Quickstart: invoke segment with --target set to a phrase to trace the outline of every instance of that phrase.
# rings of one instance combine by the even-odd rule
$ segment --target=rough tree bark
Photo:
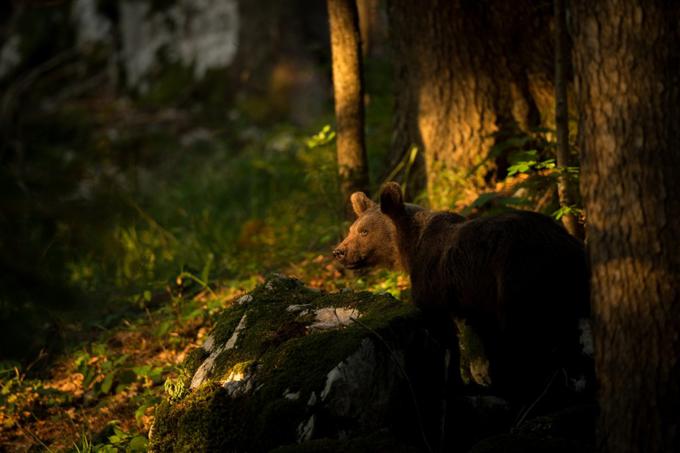
[[[416,8],[410,0],[390,0],[388,11],[390,34],[396,56],[396,109],[394,147],[392,154],[397,160],[413,144],[418,145],[424,155],[428,195],[434,206],[448,205],[462,194],[480,192],[493,178],[491,161],[485,161],[494,142],[520,129],[538,125],[541,121],[537,98],[540,82],[552,80],[552,50],[548,29],[552,8],[544,2],[505,2],[498,0],[487,2],[471,2],[463,0],[422,0]],[[552,91],[551,82],[543,83]]]
[[[587,231],[592,271],[592,292],[596,370],[599,382],[600,419],[599,438],[603,450],[612,453],[643,452],[648,453],[680,451],[680,186],[680,29],[680,3],[667,1],[607,0],[592,2],[574,1],[574,26],[575,69],[581,125],[582,163],[581,191],[584,198],[588,222]]]
[[[564,169],[570,165],[568,101],[567,94],[567,80],[568,66],[570,59],[570,52],[568,36],[566,26],[566,0],[554,0],[555,32],[555,97],[556,101],[555,114],[555,122],[557,143],[556,152],[556,161],[558,168]],[[558,179],[558,196],[561,207],[573,206],[572,189],[567,173],[563,170]],[[568,232],[577,238],[582,236],[576,216],[571,213],[566,213],[561,219]]]
[[[368,171],[364,137],[364,94],[361,47],[358,16],[355,0],[327,0],[330,28],[334,93],[337,130],[337,155],[340,183],[346,214],[349,218],[353,217],[350,201],[350,196],[354,191],[368,191]]]

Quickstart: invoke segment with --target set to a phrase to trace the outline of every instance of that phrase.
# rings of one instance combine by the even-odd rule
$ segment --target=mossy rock
[[[155,451],[266,451],[287,445],[312,446],[309,441],[329,446],[344,444],[365,445],[365,439],[379,432],[389,433],[378,438],[380,443],[403,445],[406,451],[425,437],[423,426],[429,426],[422,401],[417,402],[421,413],[413,409],[420,394],[412,385],[425,389],[417,381],[427,382],[429,376],[445,374],[436,368],[442,366],[444,350],[435,341],[430,341],[419,312],[415,308],[388,295],[348,291],[330,294],[312,289],[293,279],[276,276],[241,298],[223,312],[203,346],[191,353],[184,365],[188,374],[181,387],[191,390],[173,396],[159,406],[150,437],[150,450]],[[420,359],[423,354],[438,357],[438,360]],[[433,369],[421,369],[431,364]]]

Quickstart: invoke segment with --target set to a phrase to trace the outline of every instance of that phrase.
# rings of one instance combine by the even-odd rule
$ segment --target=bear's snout
[[[346,254],[346,249],[343,247],[339,247],[339,248],[334,249],[332,253],[335,258],[336,259],[340,261],[341,260],[345,258]]]

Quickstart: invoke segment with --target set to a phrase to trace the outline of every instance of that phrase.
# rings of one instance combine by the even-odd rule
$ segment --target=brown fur
[[[344,263],[372,264],[372,259],[354,260],[348,257],[381,257],[380,264],[398,262],[410,275],[414,303],[426,312],[439,316],[466,318],[481,336],[497,377],[504,374],[514,374],[514,382],[530,380],[529,374],[536,374],[536,363],[555,363],[556,351],[566,342],[574,342],[578,318],[588,316],[588,275],[583,245],[549,217],[536,213],[524,211],[511,212],[492,217],[466,220],[455,214],[444,212],[433,212],[404,203],[399,184],[388,183],[382,188],[379,208],[362,194],[356,196],[358,218],[341,247],[346,248]],[[368,235],[362,240],[356,236],[365,224],[380,226],[376,230],[378,237]],[[536,379],[544,379],[545,374],[537,373]]]
[[[397,245],[396,230],[393,222],[380,211],[380,206],[371,200],[362,192],[355,192],[351,197],[351,201],[354,212],[357,216],[356,221],[351,225],[347,236],[335,249],[333,253],[337,260],[346,267],[350,269],[358,269],[374,267],[383,267],[391,269],[403,269],[404,267]],[[425,210],[415,205],[405,204],[405,209],[415,216],[425,214]]]

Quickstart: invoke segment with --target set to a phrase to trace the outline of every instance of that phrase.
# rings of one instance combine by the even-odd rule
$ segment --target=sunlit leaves
[[[563,216],[568,215],[572,215],[578,218],[583,217],[584,213],[583,209],[577,208],[575,204],[570,206],[563,206],[558,209],[551,214],[555,219],[560,220]]]
[[[171,401],[176,401],[181,399],[185,395],[188,390],[185,385],[183,378],[174,379],[168,378],[164,384],[164,389],[166,394]]]
[[[509,159],[511,164],[508,168],[508,175],[513,176],[519,173],[524,173],[546,169],[550,170],[556,168],[555,159],[551,158],[543,160],[539,160],[538,151],[536,150],[527,150],[525,151],[518,151],[510,154]]]
[[[111,421],[110,425],[113,431],[113,435],[107,436],[108,443],[95,446],[93,451],[100,452],[116,452],[120,451],[133,452],[147,452],[148,439],[145,436],[139,435],[133,433],[127,432],[120,427],[117,421]]]
[[[331,143],[335,139],[336,135],[335,131],[332,130],[331,126],[327,124],[317,133],[308,138],[305,142],[307,147],[311,149]]]

